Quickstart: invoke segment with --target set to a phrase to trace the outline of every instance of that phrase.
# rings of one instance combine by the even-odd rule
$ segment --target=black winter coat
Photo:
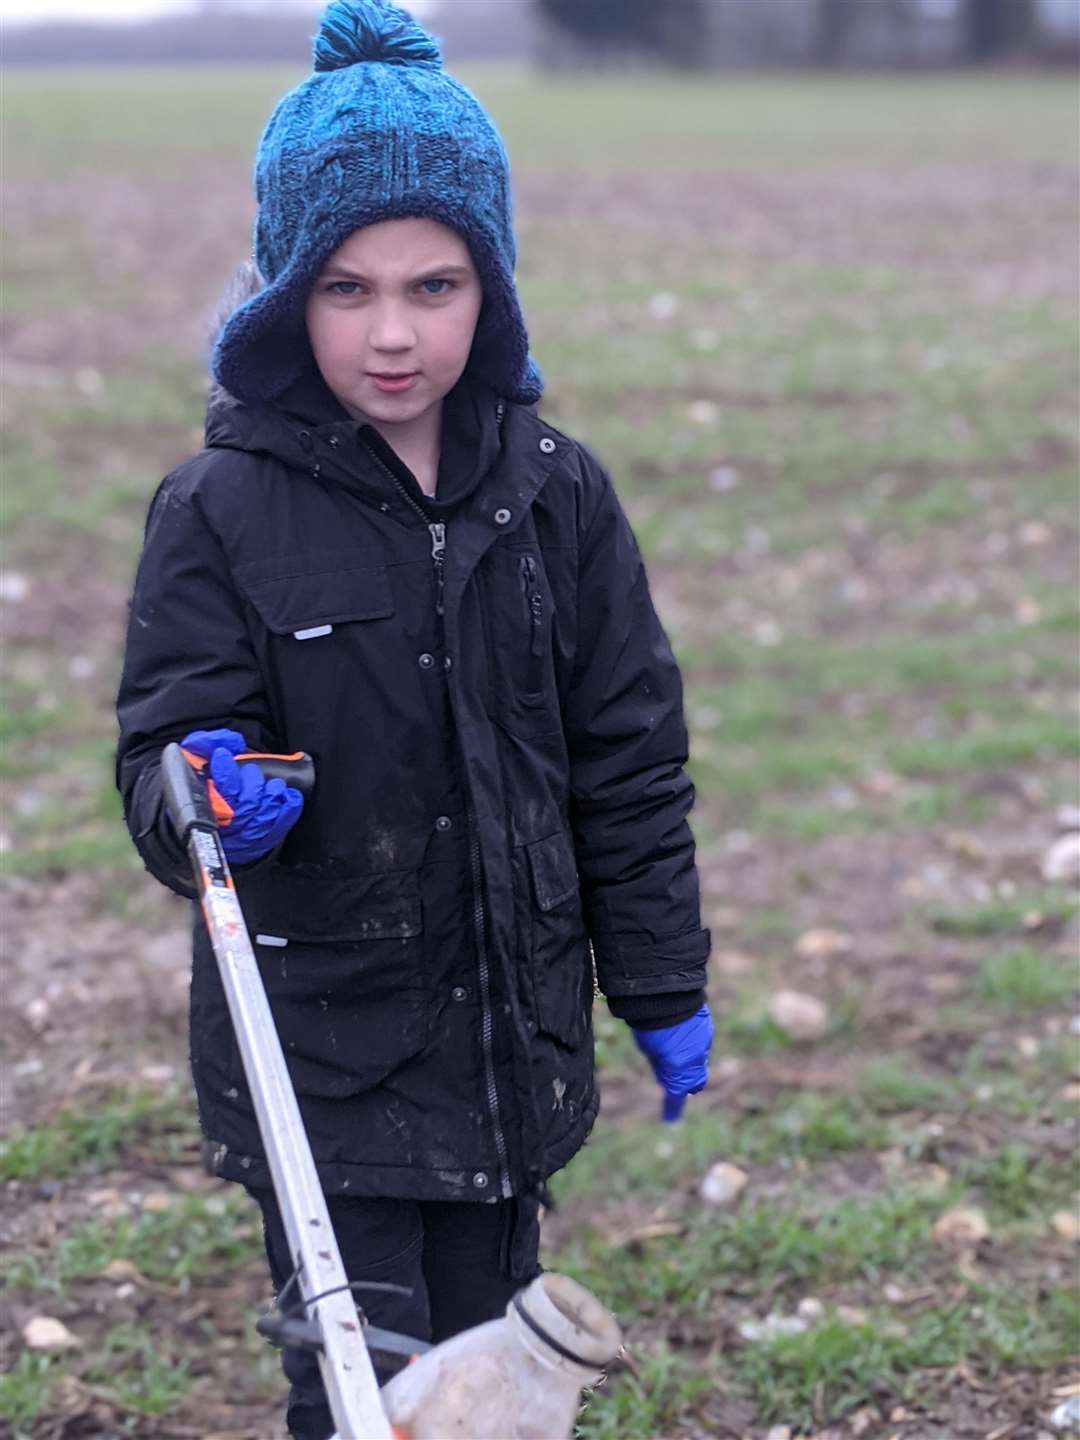
[[[300,821],[275,856],[235,877],[322,1181],[329,1192],[475,1201],[532,1191],[582,1145],[598,1109],[590,1035],[594,980],[616,1013],[681,1019],[701,1002],[709,937],[700,925],[680,675],[651,601],[641,557],[609,479],[592,456],[532,412],[480,392],[444,454],[436,500],[429,500],[375,431],[351,419],[219,401],[208,419],[207,448],[166,478],[152,503],[132,605],[119,708],[118,776],[129,826],[148,869],[171,888],[191,896],[188,868],[163,811],[157,767],[162,746],[195,728],[234,727],[257,749],[312,752],[319,779]],[[191,1003],[191,1059],[208,1151],[217,1174],[261,1186],[269,1179],[214,960],[197,916]]]

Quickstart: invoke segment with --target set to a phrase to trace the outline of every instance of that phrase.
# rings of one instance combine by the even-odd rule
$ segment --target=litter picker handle
[[[216,824],[207,790],[205,775],[207,760],[173,742],[166,747],[162,755],[161,772],[165,801],[179,838],[185,843],[192,828],[215,830]],[[313,759],[305,751],[287,755],[278,755],[255,752],[245,752],[235,757],[238,763],[256,763],[265,779],[280,778],[307,798],[314,788],[315,774]]]
[[[298,791],[307,799],[314,788],[315,778],[314,762],[307,752],[296,752],[286,755],[258,752],[245,752],[234,756],[238,764],[257,763],[265,781],[279,778]],[[189,750],[182,749],[182,753],[190,767],[201,775],[207,770],[209,760]]]
[[[297,789],[306,800],[314,790],[315,778],[314,763],[311,756],[304,751],[288,755],[267,754],[256,752],[246,752],[235,757],[240,764],[253,762],[257,764],[265,780],[280,778],[293,788]]]

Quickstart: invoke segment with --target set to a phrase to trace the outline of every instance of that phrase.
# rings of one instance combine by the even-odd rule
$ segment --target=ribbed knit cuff
[[[706,991],[702,989],[694,992],[682,992],[616,997],[609,997],[607,1001],[609,1009],[615,1017],[623,1020],[636,1029],[653,1030],[675,1025],[695,1014],[706,1001]]]

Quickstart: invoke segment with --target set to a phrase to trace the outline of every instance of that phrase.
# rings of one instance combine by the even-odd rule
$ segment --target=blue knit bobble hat
[[[438,43],[402,9],[383,0],[334,0],[325,11],[314,45],[314,73],[279,101],[261,138],[255,164],[256,217],[253,254],[266,285],[232,313],[219,335],[212,358],[213,376],[234,396],[249,403],[274,400],[313,363],[303,315],[312,286],[330,256],[358,228],[387,219],[427,217],[453,228],[467,243],[483,287],[484,299],[467,371],[510,400],[533,404],[543,392],[539,371],[528,353],[528,338],[513,279],[515,252],[507,155],[496,128],[475,97],[443,69]]]

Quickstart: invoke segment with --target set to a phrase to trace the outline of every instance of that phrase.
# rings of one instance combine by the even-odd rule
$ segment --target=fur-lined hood
[[[213,350],[227,322],[234,311],[263,290],[265,282],[253,257],[249,256],[236,268],[223,289],[210,317],[207,336],[207,361],[209,369]],[[241,403],[215,378],[210,367],[210,385],[207,404],[207,419],[214,410],[234,407]]]

